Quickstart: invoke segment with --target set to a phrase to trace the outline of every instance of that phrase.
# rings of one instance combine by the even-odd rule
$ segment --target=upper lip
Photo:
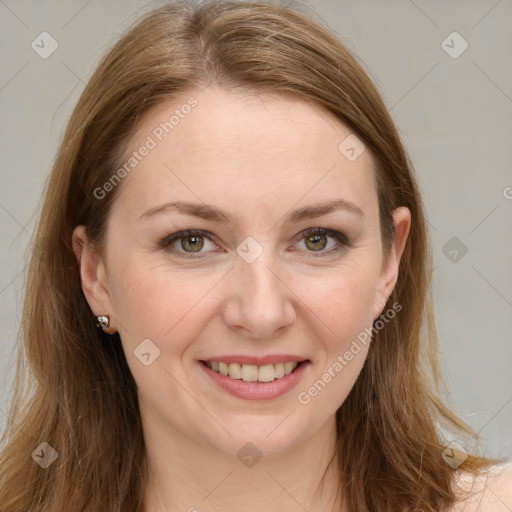
[[[227,364],[231,363],[248,364],[260,366],[282,362],[300,362],[305,361],[308,359],[301,356],[286,354],[273,354],[275,355],[260,356],[238,355],[229,355],[214,357],[203,359],[203,361],[217,362],[218,363],[222,362]]]

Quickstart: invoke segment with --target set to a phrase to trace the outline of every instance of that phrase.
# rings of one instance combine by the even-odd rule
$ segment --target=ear
[[[90,242],[87,235],[85,226],[81,225],[75,228],[72,234],[72,247],[78,264],[82,290],[94,316],[106,315],[110,315],[110,322],[109,327],[102,330],[106,333],[113,334],[118,331],[111,311],[113,311],[106,270],[104,263]]]
[[[395,286],[398,278],[399,266],[409,233],[411,224],[411,215],[408,207],[399,207],[393,211],[393,220],[395,236],[394,242],[387,256],[383,261],[375,303],[373,318],[375,320],[380,316],[383,311],[387,301]]]

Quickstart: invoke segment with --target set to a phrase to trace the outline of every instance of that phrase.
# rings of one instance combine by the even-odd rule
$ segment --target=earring
[[[96,325],[97,327],[106,328],[109,326],[110,321],[110,317],[111,316],[107,315],[96,316]]]

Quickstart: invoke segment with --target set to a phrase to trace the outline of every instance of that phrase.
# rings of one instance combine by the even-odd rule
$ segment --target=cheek
[[[375,267],[370,261],[366,265],[363,259],[359,261],[351,261],[339,267],[328,270],[324,270],[315,277],[300,278],[295,281],[297,289],[301,289],[300,296],[308,307],[317,314],[319,318],[339,336],[345,338],[348,329],[351,335],[353,329],[360,329],[372,324],[373,305],[377,289],[378,277]]]
[[[147,265],[148,257],[125,259],[122,269],[112,279],[112,300],[116,318],[119,322],[121,335],[124,341],[132,347],[148,337],[163,348],[165,340],[173,339],[173,350],[180,350],[179,339],[183,336],[175,336],[179,332],[184,335],[184,329],[191,329],[198,323],[193,320],[204,314],[204,307],[208,302],[207,298],[219,277],[215,272],[193,272],[174,269],[160,265],[155,267]]]
[[[323,328],[315,330],[317,337],[317,358],[312,377],[298,393],[297,398],[300,404],[305,407],[305,411],[314,411],[317,418],[329,418],[343,403],[353,387],[365,362],[371,341],[372,307],[376,292],[377,274],[372,264],[364,265],[360,259],[357,264],[349,265],[323,278],[304,286],[304,291],[308,308],[320,318]]]

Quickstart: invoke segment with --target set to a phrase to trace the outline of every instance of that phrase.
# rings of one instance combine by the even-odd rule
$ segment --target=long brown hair
[[[100,249],[110,208],[122,183],[99,201],[93,192],[107,182],[121,165],[120,157],[141,116],[153,106],[176,98],[185,91],[217,84],[230,90],[294,94],[326,108],[352,129],[374,155],[383,246],[389,248],[393,238],[392,209],[406,205],[412,213],[412,226],[400,266],[399,280],[388,302],[403,306],[398,316],[375,334],[364,367],[347,399],[337,411],[337,453],[333,459],[341,471],[346,504],[351,512],[419,510],[435,512],[446,510],[456,499],[452,485],[455,470],[441,457],[445,446],[437,426],[444,426],[462,439],[478,439],[475,433],[442,403],[443,384],[437,361],[438,344],[430,297],[431,257],[423,207],[411,165],[389,113],[370,79],[349,51],[329,30],[299,11],[263,2],[216,1],[195,5],[183,0],[154,10],[132,27],[103,59],[84,90],[67,126],[49,181],[28,273],[13,398],[0,456],[0,508],[2,512],[53,511],[142,511],[148,467],[135,384],[118,339],[111,340],[94,326],[94,318],[82,292],[76,260],[70,243],[73,228],[84,223],[91,239]],[[458,468],[475,473],[498,460],[469,455]],[[34,451],[50,453],[46,443],[58,453],[58,459],[46,469],[35,463]]]

